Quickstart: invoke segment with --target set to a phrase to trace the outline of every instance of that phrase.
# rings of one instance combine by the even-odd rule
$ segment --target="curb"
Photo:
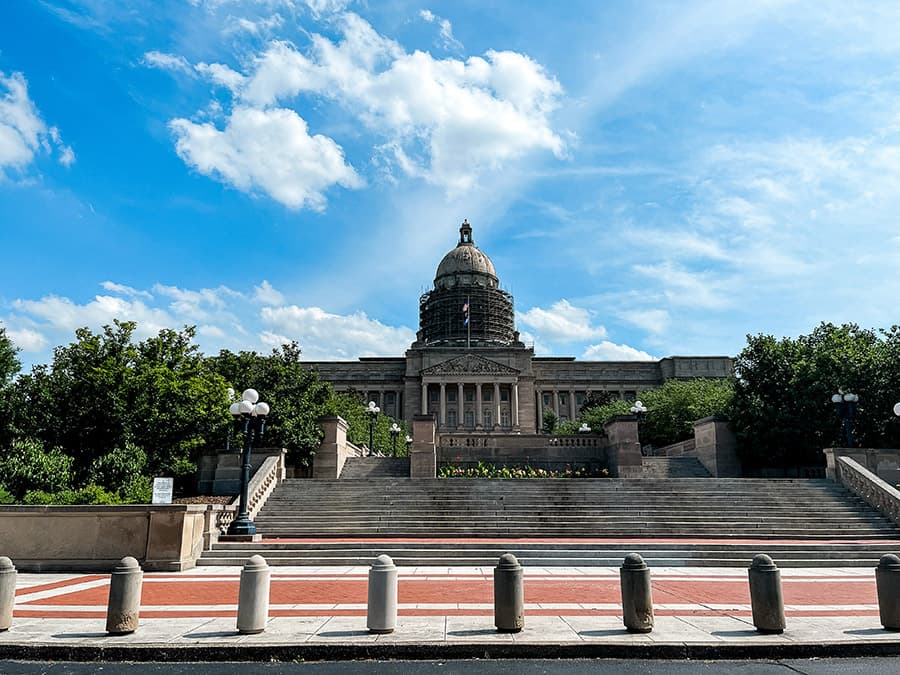
[[[841,643],[762,643],[758,644],[714,643],[616,643],[610,644],[560,643],[364,644],[330,644],[303,645],[291,644],[249,645],[221,644],[173,646],[148,644],[128,646],[28,644],[0,644],[0,659],[30,661],[117,662],[261,662],[382,660],[538,659],[581,659],[590,658],[688,660],[721,660],[900,656],[900,639]]]

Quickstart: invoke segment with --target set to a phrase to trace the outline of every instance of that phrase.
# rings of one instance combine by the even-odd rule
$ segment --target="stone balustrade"
[[[900,527],[900,492],[850,457],[838,457],[834,465],[836,479]]]
[[[286,471],[285,466],[285,460],[286,450],[282,450],[279,455],[271,455],[267,457],[257,471],[253,474],[248,487],[248,510],[251,520],[255,517],[279,482],[284,479]],[[240,498],[238,494],[232,502],[232,506],[237,506]]]

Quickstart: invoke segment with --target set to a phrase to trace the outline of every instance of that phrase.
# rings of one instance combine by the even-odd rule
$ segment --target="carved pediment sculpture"
[[[437,364],[424,369],[421,374],[425,376],[438,375],[506,375],[515,376],[519,374],[518,370],[497,362],[472,354],[466,354]]]

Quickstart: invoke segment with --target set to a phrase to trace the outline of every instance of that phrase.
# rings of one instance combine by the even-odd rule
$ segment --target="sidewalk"
[[[144,574],[140,627],[134,634],[114,637],[104,634],[109,575],[73,574],[19,574],[13,627],[0,635],[0,657],[96,660],[225,660],[353,658],[418,658],[599,656],[673,658],[723,658],[900,654],[900,633],[881,629],[872,568],[784,569],[782,575],[787,630],[781,635],[760,635],[752,626],[746,570],[731,568],[653,568],[654,629],[650,634],[629,634],[621,620],[618,568],[525,568],[525,629],[517,634],[499,634],[493,626],[493,568],[400,568],[398,626],[392,635],[372,635],[366,629],[367,567],[272,567],[270,621],[264,634],[237,635],[235,625],[240,567],[205,567],[178,574]]]

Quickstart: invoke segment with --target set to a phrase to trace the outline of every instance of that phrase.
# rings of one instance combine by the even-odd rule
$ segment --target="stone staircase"
[[[218,543],[199,560],[200,565],[239,565],[256,552],[275,565],[368,565],[378,553],[388,553],[401,565],[495,565],[502,552],[514,552],[524,564],[577,566],[620,565],[625,554],[636,550],[654,565],[747,566],[755,553],[768,552],[783,567],[875,565],[882,554],[900,550],[900,530],[837,483],[823,480],[705,479],[656,479],[496,480],[474,479],[420,480],[379,478],[342,480],[286,480],[277,488],[254,521],[265,540],[258,544]]]
[[[345,462],[340,475],[340,479],[398,478],[408,478],[410,474],[410,462],[408,457],[388,457],[370,456],[368,457],[349,457]]]
[[[694,457],[642,457],[642,477],[647,478],[709,478],[710,474],[698,459]]]

